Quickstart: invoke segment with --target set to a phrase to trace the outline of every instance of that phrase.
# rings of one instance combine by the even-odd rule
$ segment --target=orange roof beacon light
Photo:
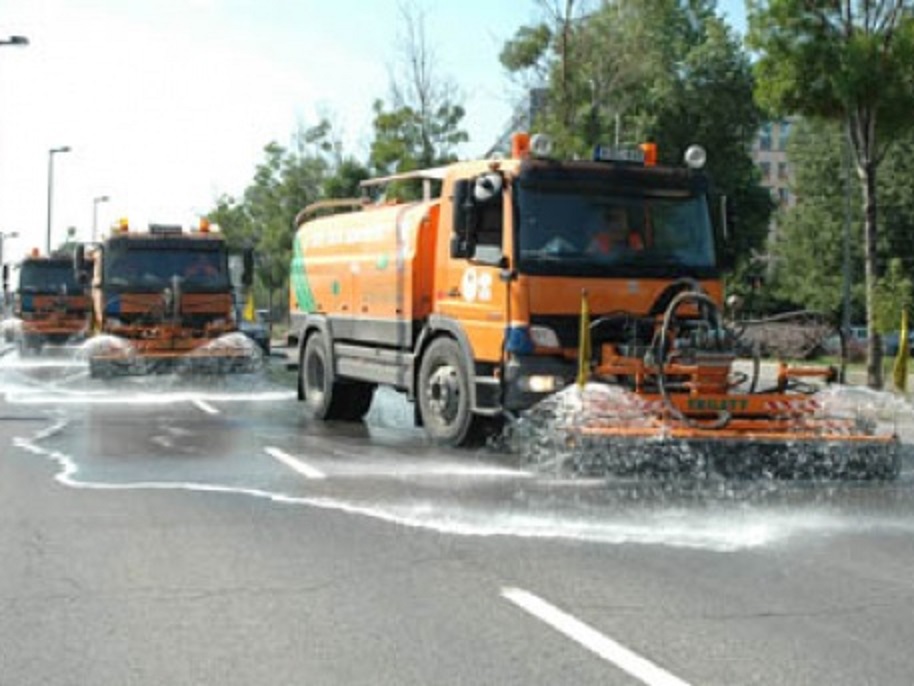
[[[120,218],[117,225],[116,230],[117,233],[125,233],[129,232],[129,222],[127,218]]]
[[[530,151],[530,135],[525,132],[517,132],[512,135],[511,141],[512,145],[512,158],[517,159],[525,159],[529,157]]]
[[[643,155],[643,164],[647,167],[652,167],[657,165],[657,159],[658,151],[656,143],[646,142],[639,145]]]
[[[40,251],[38,247],[33,247],[30,256],[33,258],[38,258],[40,255]]]
[[[207,217],[201,217],[199,221],[199,232],[204,233],[208,233],[210,230],[210,223]]]

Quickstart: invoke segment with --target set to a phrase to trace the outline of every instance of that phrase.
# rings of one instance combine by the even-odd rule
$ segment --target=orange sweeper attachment
[[[583,293],[577,383],[528,410],[514,428],[527,465],[581,475],[595,474],[672,476],[719,475],[724,477],[894,479],[900,471],[899,439],[890,432],[877,433],[876,417],[860,400],[834,384],[838,371],[831,367],[799,366],[760,360],[756,343],[742,340],[724,321],[714,300],[695,282],[674,283],[651,317],[632,317],[626,312],[590,317],[587,294]],[[629,337],[603,335],[623,322]]]

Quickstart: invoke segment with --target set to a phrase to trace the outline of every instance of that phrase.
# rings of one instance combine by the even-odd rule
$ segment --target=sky
[[[82,241],[104,233],[123,216],[141,228],[150,222],[194,224],[224,195],[239,196],[250,182],[268,142],[288,145],[296,129],[329,117],[349,154],[365,159],[371,132],[371,104],[376,99],[388,99],[391,76],[403,44],[399,0],[0,0],[0,41],[17,34],[29,38],[27,47],[0,46],[0,234],[19,233],[2,241],[5,261],[17,261],[34,247],[46,250],[50,184],[52,246],[62,242],[71,226]],[[463,125],[471,139],[459,152],[463,158],[482,155],[501,134],[522,94],[500,66],[497,54],[519,27],[542,18],[537,0],[411,0],[423,13],[427,42],[435,59],[436,77],[455,83],[467,112]],[[719,10],[740,33],[745,27],[743,0],[718,0]],[[49,150],[66,146],[71,150],[51,155]]]

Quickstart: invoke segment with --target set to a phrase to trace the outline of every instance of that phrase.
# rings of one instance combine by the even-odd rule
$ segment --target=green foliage
[[[466,111],[456,100],[457,89],[448,79],[438,78],[435,55],[426,42],[424,16],[416,5],[400,5],[403,32],[398,45],[400,56],[397,72],[401,78],[391,78],[390,110],[381,99],[373,103],[375,138],[371,145],[370,165],[380,176],[433,167],[456,159],[456,145],[468,141],[468,135],[459,127]]]
[[[798,308],[806,308],[832,314],[839,321],[843,303],[843,258],[847,183],[851,183],[851,193],[856,192],[858,181],[843,158],[844,139],[838,127],[823,121],[800,120],[793,127],[787,151],[793,171],[792,193],[798,199],[795,207],[782,209],[777,219],[777,235],[770,248],[775,264],[772,290],[778,297],[790,301]],[[863,277],[859,207],[853,205],[850,210],[852,282],[859,282]],[[859,312],[864,304],[858,301],[854,309]]]
[[[893,258],[889,263],[885,276],[880,280],[876,287],[877,299],[876,297],[877,307],[875,313],[876,330],[882,333],[898,329],[900,320],[900,314],[903,309],[910,309],[912,298],[912,280],[905,272],[901,260]]]
[[[504,45],[499,55],[500,62],[509,72],[517,72],[530,69],[536,69],[542,62],[552,40],[552,32],[549,26],[544,23],[534,26],[523,26],[518,29],[513,39]]]
[[[851,197],[859,196],[860,180],[851,168],[846,149],[847,143],[837,123],[820,120],[800,120],[793,129],[788,149],[794,176],[792,190],[798,201],[794,208],[783,211],[778,220],[778,237],[771,247],[775,265],[774,280],[771,289],[776,296],[790,301],[796,307],[810,307],[839,315],[843,298],[843,247],[845,212],[849,212],[850,222],[851,301],[852,319],[861,321],[865,311],[864,293],[863,216],[859,202],[849,200],[847,186]],[[883,210],[880,214],[880,240],[876,251],[881,272],[889,272],[893,259],[897,275],[888,274],[877,284],[876,305],[881,310],[887,292],[882,282],[898,283],[901,279],[914,280],[914,131],[898,140],[884,162],[878,188]],[[898,317],[894,295],[888,306]]]
[[[658,143],[661,163],[677,165],[687,147],[697,142],[708,150],[708,172],[714,183],[715,196],[726,195],[739,216],[732,230],[725,257],[731,261],[742,259],[764,244],[772,205],[768,192],[760,187],[757,173],[747,150],[761,120],[754,98],[750,63],[737,38],[715,12],[714,0],[642,0],[636,3],[611,0],[588,15],[552,17],[553,25],[521,28],[502,51],[502,65],[515,71],[535,68],[546,74],[547,107],[537,115],[534,129],[551,133],[557,156],[589,156],[594,144],[616,142],[632,145],[649,139]]]
[[[879,242],[877,170],[894,138],[912,127],[910,113],[914,106],[914,4],[909,0],[748,0],[749,32],[747,42],[760,54],[755,66],[759,101],[771,111],[827,118],[843,124],[851,142],[857,172],[861,180],[861,197],[864,214],[865,295],[868,325],[875,326],[876,290],[881,271],[878,250]],[[867,363],[869,385],[881,387],[880,349],[873,344]]]
[[[364,165],[353,158],[347,158],[340,161],[334,172],[325,178],[323,186],[323,198],[347,198],[360,196],[360,183],[370,177],[368,170]]]
[[[909,277],[914,278],[914,129],[895,140],[894,144],[881,166],[879,175],[880,221],[883,229],[880,233],[879,258],[881,265],[886,265],[889,259],[896,256],[901,260],[904,271]]]
[[[423,19],[408,8],[403,8],[403,18],[407,33],[404,50],[407,80],[391,85],[393,107],[388,110],[380,99],[374,103],[374,138],[368,165],[343,154],[341,144],[328,120],[324,119],[315,126],[297,131],[288,149],[273,141],[264,148],[264,159],[256,168],[253,179],[240,198],[226,196],[220,197],[208,217],[222,228],[232,250],[237,252],[248,246],[255,248],[256,286],[272,300],[273,293],[288,283],[295,215],[308,205],[322,199],[360,197],[360,183],[369,177],[369,166],[381,175],[434,166],[456,159],[455,146],[469,139],[459,125],[465,114],[463,107],[455,101],[455,89],[448,83],[434,79],[433,60],[425,45]]]
[[[374,102],[374,119],[375,137],[371,145],[370,164],[379,174],[390,174],[432,167],[456,160],[456,145],[468,140],[467,134],[458,127],[465,114],[463,107],[442,102],[436,110],[425,115],[408,104],[387,112],[381,99]]]
[[[272,302],[273,292],[285,288],[288,278],[292,239],[294,234],[293,219],[304,206],[338,191],[343,197],[357,194],[358,182],[367,176],[367,170],[354,161],[340,159],[339,144],[333,139],[332,128],[323,120],[317,126],[299,131],[295,136],[290,150],[273,141],[264,148],[264,159],[256,168],[253,180],[240,199],[222,196],[208,217],[220,226],[232,250],[237,253],[247,246],[254,248],[256,267],[256,282]]]
[[[879,110],[873,122],[886,137],[910,126],[910,111],[914,101],[914,84],[911,67],[914,62],[914,5],[908,0],[849,0],[845,4],[827,0],[747,0],[749,22],[748,45],[759,52],[756,68],[759,100],[772,112],[784,112],[844,120],[852,109]]]

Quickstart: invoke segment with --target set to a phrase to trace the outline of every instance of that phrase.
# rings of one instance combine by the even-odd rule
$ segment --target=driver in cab
[[[218,275],[218,271],[211,261],[208,256],[202,253],[198,253],[195,258],[187,267],[184,271],[184,278],[200,280],[214,277]]]
[[[643,250],[643,243],[639,234],[630,228],[625,210],[618,207],[610,207],[605,210],[602,220],[602,225],[592,231],[586,252],[599,255],[616,256],[633,251]]]

